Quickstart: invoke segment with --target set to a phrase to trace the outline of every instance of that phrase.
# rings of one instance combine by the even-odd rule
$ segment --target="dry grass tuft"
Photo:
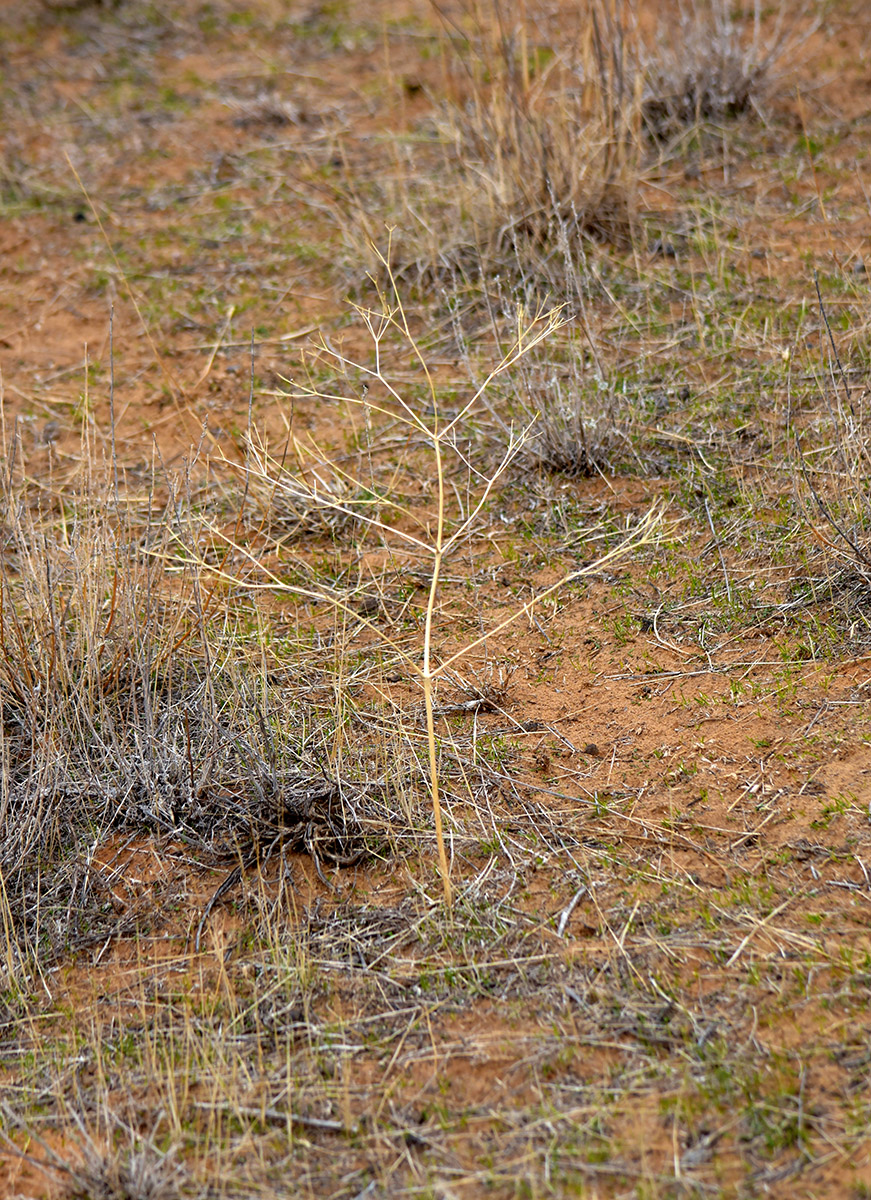
[[[102,1093],[95,1103],[87,1126],[80,1111],[62,1102],[72,1153],[59,1154],[54,1147],[33,1131],[28,1131],[28,1143],[31,1153],[21,1152],[5,1131],[22,1129],[20,1117],[5,1105],[0,1105],[0,1115],[6,1128],[2,1134],[2,1140],[15,1156],[23,1158],[63,1188],[62,1195],[72,1200],[176,1200],[184,1194],[190,1194],[188,1173],[176,1157],[176,1147],[168,1151],[159,1149],[151,1139],[138,1135],[131,1124],[121,1118],[105,1104],[105,1097]]]
[[[193,509],[191,482],[163,481],[164,503],[156,501],[157,482],[145,512],[87,474],[59,492],[34,496],[23,471],[17,483],[11,470],[3,476],[0,501],[5,553],[0,566],[0,719],[3,727],[0,808],[0,868],[6,976],[69,948],[99,943],[109,931],[122,932],[108,891],[90,861],[94,848],[112,834],[179,838],[208,860],[228,855],[244,865],[262,861],[280,847],[309,854],[319,869],[358,862],[365,850],[365,827],[380,843],[404,823],[393,777],[385,778],[371,753],[358,763],[352,753],[335,762],[336,697],[347,690],[331,681],[336,650],[328,645],[321,656],[289,637],[279,653],[267,654],[260,618],[248,605],[242,586],[230,589],[215,576],[216,551]],[[311,726],[320,731],[320,743],[304,736]],[[284,654],[294,663],[289,677]],[[332,757],[322,749],[332,739]]]
[[[824,401],[817,425],[797,434],[795,442],[799,475],[799,500],[815,543],[828,561],[825,577],[825,591],[853,597],[851,607],[867,612],[871,592],[871,414],[866,390],[852,385],[841,362],[819,291],[820,310],[827,337],[828,377],[821,381],[820,391]]]
[[[486,19],[479,8],[465,16],[462,28],[443,16],[448,73],[444,95],[437,102],[432,130],[440,152],[422,151],[399,163],[394,184],[382,186],[381,221],[366,224],[367,239],[381,242],[384,219],[395,225],[393,265],[395,277],[425,285],[480,280],[500,273],[535,281],[540,292],[562,295],[563,245],[584,237],[625,244],[631,240],[636,214],[640,156],[641,94],[634,80],[624,26],[600,0],[586,4],[573,31],[548,29],[544,12],[539,19],[515,0],[501,0]]]
[[[94,1144],[83,1147],[84,1162],[74,1170],[72,1188],[69,1194],[73,1200],[175,1200],[183,1194],[180,1188],[184,1175],[178,1165],[149,1145],[123,1152],[113,1149],[101,1154]]]
[[[807,28],[799,29],[799,23],[808,16],[809,5],[802,7],[797,16],[789,17],[782,1],[774,10],[773,21],[763,29],[763,5],[755,0],[750,18],[736,16],[730,0],[681,0],[676,31],[671,15],[667,30],[661,21],[651,46],[640,39],[641,59],[638,69],[643,79],[643,113],[646,127],[658,136],[672,134],[689,125],[737,117],[749,112],[762,113],[763,106],[795,68],[796,55],[819,22],[810,21]]]
[[[40,869],[66,861],[73,893],[88,884],[75,855],[79,839],[131,824],[160,830],[173,827],[182,805],[188,805],[193,782],[182,727],[188,728],[187,751],[204,725],[206,698],[189,650],[198,624],[196,585],[188,576],[172,591],[157,585],[164,558],[174,558],[183,576],[182,560],[173,550],[169,523],[147,527],[136,536],[114,510],[111,487],[98,494],[87,478],[65,493],[33,496],[24,482],[16,484],[6,474],[1,502],[7,552],[0,575],[0,718],[4,727],[0,863],[13,927],[34,946],[38,943],[40,905],[50,907],[50,891]],[[76,926],[73,903],[55,934],[62,942]]]
[[[591,5],[583,24],[579,46],[550,46],[537,44],[518,7],[496,5],[496,25],[491,29],[478,28],[474,55],[458,51],[469,94],[444,110],[452,149],[473,187],[466,199],[473,227],[484,236],[483,246],[497,254],[542,250],[555,246],[560,230],[610,239],[627,234],[634,211],[637,110],[622,29],[603,6]]]
[[[570,476],[590,476],[602,471],[613,471],[612,458],[616,440],[616,430],[608,417],[589,419],[585,417],[581,406],[574,400],[560,399],[543,409],[539,421],[539,431],[530,447],[531,456],[548,472]]]
[[[530,379],[524,408],[533,401],[537,403],[538,419],[526,449],[526,460],[550,473],[579,477],[614,471],[617,463],[631,456],[631,446],[627,424],[617,399],[605,384],[578,380],[576,372],[561,376],[553,369],[542,368],[538,380]]]
[[[349,227],[355,262],[365,261],[383,282],[383,272],[367,243],[381,244],[385,224],[394,228],[391,260],[395,277],[425,287],[490,286],[496,277],[535,286],[538,294],[562,298],[576,245],[587,238],[626,248],[633,243],[639,212],[639,187],[660,154],[659,140],[700,122],[721,120],[762,109],[794,65],[797,52],[817,26],[804,7],[790,20],[782,3],[767,23],[757,0],[750,19],[737,18],[726,0],[689,0],[681,5],[677,30],[660,22],[653,38],[643,33],[634,6],[585,0],[572,27],[562,26],[542,7],[501,0],[485,16],[477,6],[455,20],[439,11],[445,32],[446,79],[422,139],[396,148],[397,158],[364,199],[353,188],[355,215]],[[643,133],[654,134],[653,150]]]
[[[603,358],[588,321],[589,302],[585,294],[586,257],[562,235],[559,243],[564,263],[565,327],[558,346],[551,342],[521,358],[516,367],[510,391],[498,404],[490,404],[489,414],[502,440],[511,440],[514,423],[527,430],[520,456],[523,466],[569,477],[588,477],[601,473],[614,473],[630,461],[638,464],[631,437],[635,417],[630,404],[608,380]],[[458,324],[455,335],[470,374],[474,377],[474,363]],[[492,328],[499,329],[499,315],[491,303],[489,314]],[[510,308],[506,298],[501,307]]]
[[[325,461],[291,434],[279,455],[274,454],[267,442],[253,429],[248,439],[244,472],[245,480],[244,502],[249,521],[252,515],[264,534],[294,541],[306,536],[334,538],[371,516],[377,516],[377,497],[352,479],[335,464]]]

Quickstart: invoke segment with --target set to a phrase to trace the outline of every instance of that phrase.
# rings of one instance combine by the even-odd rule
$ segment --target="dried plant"
[[[538,392],[539,416],[528,446],[528,457],[546,471],[570,476],[587,476],[613,470],[617,457],[625,457],[631,446],[624,426],[614,417],[615,399],[605,390],[596,390],[591,399],[553,374],[549,379],[543,380]]]
[[[808,4],[790,17],[783,1],[774,8],[773,19],[763,23],[763,5],[754,0],[751,19],[736,16],[730,0],[680,0],[676,29],[673,14],[659,21],[654,37],[648,42],[640,38],[635,43],[641,55],[636,68],[643,80],[643,113],[646,126],[657,135],[670,134],[700,121],[718,121],[753,111],[760,113],[764,104],[795,65],[797,53],[820,22],[810,19]]]
[[[111,832],[177,836],[203,851],[259,860],[278,845],[308,852],[318,865],[358,860],[366,809],[380,838],[399,819],[395,802],[386,810],[380,800],[395,792],[393,780],[341,779],[290,733],[296,719],[304,726],[314,703],[304,682],[293,694],[265,680],[260,628],[210,576],[215,544],[204,532],[185,484],[162,480],[166,501],[137,514],[110,479],[100,483],[89,470],[70,488],[34,497],[17,449],[0,482],[3,553],[0,559],[0,721],[3,727],[0,802],[0,919],[3,952],[0,978],[12,979],[70,944],[89,945],[106,925],[119,926],[99,873],[89,864],[93,846]],[[309,670],[300,654],[297,675]]]
[[[398,162],[391,178],[382,181],[377,227],[371,216],[372,201],[355,200],[360,218],[351,225],[355,253],[367,254],[355,231],[359,229],[368,242],[380,242],[384,220],[396,226],[392,260],[396,277],[416,284],[475,279],[501,272],[535,278],[542,289],[561,296],[561,237],[629,241],[636,217],[642,100],[631,71],[631,57],[625,39],[627,24],[614,17],[608,4],[595,0],[585,3],[573,30],[550,30],[543,11],[539,22],[518,0],[500,0],[486,16],[476,7],[458,25],[439,9],[444,24],[449,76],[445,96],[438,101],[432,129],[439,150],[423,149]],[[369,265],[379,267],[369,252]]]
[[[102,1096],[98,1104],[97,1120],[99,1133],[89,1129],[77,1108],[66,1107],[65,1118],[69,1122],[73,1153],[62,1157],[53,1146],[31,1130],[27,1129],[27,1140],[38,1152],[38,1157],[21,1151],[4,1129],[0,1129],[0,1143],[5,1143],[15,1156],[25,1160],[46,1176],[61,1183],[69,1200],[178,1200],[189,1181],[186,1171],[178,1161],[174,1150],[162,1151],[149,1139],[138,1136],[130,1125],[107,1107]],[[23,1124],[13,1111],[4,1105],[0,1105],[0,1118],[8,1130],[20,1131]]]
[[[806,436],[795,429],[795,445],[799,475],[799,500],[813,537],[836,569],[827,573],[827,583],[839,591],[859,592],[860,608],[866,608],[871,591],[871,423],[867,391],[851,385],[842,364],[817,282],[817,297],[825,333],[828,362],[827,376],[819,382],[824,404],[818,423],[823,426],[825,451],[806,449]],[[815,443],[821,431],[815,430]]]
[[[500,479],[531,436],[530,427],[510,437],[497,466],[486,477],[471,471],[481,482],[452,503],[448,482],[448,462],[469,466],[461,440],[464,427],[484,405],[486,395],[493,385],[560,328],[562,320],[558,310],[528,314],[520,308],[514,338],[501,357],[455,412],[445,415],[430,366],[410,327],[387,256],[380,256],[381,265],[392,285],[392,296],[382,295],[379,309],[356,307],[375,351],[373,363],[358,362],[323,344],[319,353],[340,370],[367,381],[359,395],[324,391],[314,384],[295,384],[288,397],[316,399],[358,408],[370,418],[387,416],[427,446],[436,504],[434,516],[428,503],[421,511],[396,496],[403,475],[410,481],[420,476],[420,466],[411,459],[390,471],[395,491],[382,497],[379,513],[360,517],[378,539],[393,563],[408,562],[419,572],[421,559],[426,563],[425,598],[419,606],[420,643],[412,650],[402,645],[342,598],[320,587],[304,587],[281,578],[241,545],[233,544],[234,558],[245,555],[256,573],[267,577],[262,587],[326,602],[375,635],[377,644],[389,647],[422,688],[426,715],[430,794],[445,901],[451,904],[452,892],[441,810],[438,757],[434,720],[434,685],[472,652],[569,583],[638,548],[656,535],[660,514],[655,506],[623,544],[543,591],[487,631],[457,649],[440,653],[436,648],[441,580],[445,563],[462,550],[477,527],[479,517]],[[428,398],[424,406],[407,397],[390,378],[382,349],[389,335],[398,335],[421,370]],[[342,511],[343,505],[320,493],[319,500]],[[413,485],[404,490],[413,495]]]
[[[265,532],[295,540],[306,535],[335,537],[361,517],[377,508],[378,498],[369,490],[356,486],[337,465],[321,460],[308,449],[295,434],[290,433],[280,453],[275,454],[253,429],[247,438],[244,466],[245,493],[240,503]]]

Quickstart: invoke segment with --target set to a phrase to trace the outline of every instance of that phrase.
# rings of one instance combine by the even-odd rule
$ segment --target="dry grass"
[[[645,126],[657,136],[674,134],[688,126],[720,122],[751,113],[763,117],[766,103],[794,78],[801,52],[821,21],[810,4],[797,11],[783,3],[774,6],[772,15],[758,0],[754,0],[751,11],[738,16],[729,0],[689,0],[680,4],[676,30],[673,13],[661,22],[647,45],[642,38],[638,68],[643,81],[643,109]]]
[[[636,5],[589,0],[570,18],[552,15],[546,8],[500,0],[491,11],[469,5],[455,17],[434,6],[442,24],[444,79],[425,135],[400,148],[365,196],[350,185],[352,220],[343,206],[343,228],[350,238],[355,271],[363,260],[382,281],[382,269],[369,246],[384,246],[384,226],[392,229],[391,269],[401,281],[453,295],[469,288],[487,293],[499,279],[538,298],[571,296],[580,243],[590,240],[625,249],[637,240],[641,191],[667,168],[662,139],[685,136],[687,129],[763,111],[768,101],[785,89],[803,46],[820,25],[808,5],[797,14],[781,3],[765,20],[758,0],[751,14],[738,17],[726,0],[695,0],[679,7],[677,31],[673,16],[663,17],[652,36],[642,31]]]
[[[822,344],[826,357],[826,367],[818,373],[817,384],[822,401],[808,429],[808,422],[797,414],[794,435],[798,501],[824,567],[816,586],[822,585],[823,597],[834,595],[851,613],[854,621],[867,628],[867,609],[871,579],[871,539],[869,535],[869,469],[871,465],[871,439],[866,390],[852,382],[843,364],[817,284]]]
[[[173,1200],[190,1193],[189,1182],[183,1167],[175,1160],[174,1153],[159,1150],[151,1141],[136,1134],[132,1126],[138,1123],[133,1112],[126,1121],[101,1104],[96,1123],[100,1130],[86,1127],[78,1110],[72,1108],[67,1115],[71,1129],[72,1155],[59,1156],[41,1137],[32,1135],[33,1148],[39,1152],[39,1158],[30,1158],[49,1178],[57,1181],[72,1200]],[[20,1124],[7,1109],[4,1116],[13,1130]]]
[[[358,861],[365,852],[364,825],[378,846],[401,832],[403,818],[394,801],[402,773],[377,771],[377,748],[338,772],[323,753],[321,737],[308,745],[295,734],[320,707],[312,679],[323,680],[334,667],[335,649],[319,655],[298,645],[294,685],[289,687],[265,645],[264,625],[240,585],[230,591],[216,576],[224,553],[209,534],[208,509],[187,478],[157,477],[137,499],[111,480],[95,478],[87,465],[72,483],[34,492],[15,445],[4,480],[5,551],[0,589],[0,712],[4,726],[2,830],[3,911],[7,981],[69,950],[92,945],[122,930],[90,858],[106,837],[174,837],[210,859],[229,855],[246,866],[292,846],[310,854],[318,867]],[[321,703],[330,704],[331,687],[325,681]]]
[[[396,163],[392,183],[384,183],[378,222],[362,223],[368,240],[381,245],[384,222],[396,226],[391,264],[397,279],[428,287],[482,282],[499,273],[530,281],[541,297],[548,293],[560,298],[565,244],[589,237],[625,245],[631,238],[636,218],[640,155],[640,93],[631,70],[624,27],[605,4],[590,0],[568,31],[531,20],[524,6],[500,0],[492,12],[469,8],[457,21],[441,13],[446,70],[445,93],[431,121],[437,152],[422,150]],[[354,244],[359,258],[366,248]]]
[[[124,4],[57,14],[47,41],[22,7],[4,38],[3,117],[15,131],[26,190],[3,193],[6,428],[0,507],[0,930],[0,1195],[150,1200],[172,1197],[591,1195],[611,1197],[863,1195],[869,1176],[867,662],[844,657],[867,599],[867,428],[858,374],[867,367],[866,279],[820,270],[836,354],[824,389],[800,356],[815,320],[802,255],[858,238],[868,205],[843,182],[864,172],[850,121],[805,103],[805,139],[771,107],[769,132],[709,108],[697,85],[701,69],[718,104],[735,82],[701,57],[712,47],[675,19],[685,75],[659,82],[671,108],[648,111],[637,29],[617,4],[587,7],[581,31],[506,3],[433,32],[432,13],[324,5],[297,20],[285,4]],[[338,178],[404,214],[390,255],[366,248],[374,280],[350,313],[333,291]],[[749,112],[771,93],[748,52],[781,36],[775,14],[722,32],[750,77]],[[104,227],[99,231],[58,164],[72,141]],[[693,176],[644,137],[645,120],[699,156]],[[81,333],[88,319],[89,382],[61,354]],[[301,184],[317,152],[321,209]],[[324,329],[293,362],[290,347],[318,320]],[[115,304],[115,357],[100,346]],[[546,292],[568,302],[557,314],[537,303]],[[409,133],[439,136],[407,154]]]

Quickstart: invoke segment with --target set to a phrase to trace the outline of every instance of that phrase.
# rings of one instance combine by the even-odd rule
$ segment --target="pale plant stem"
[[[438,776],[432,693],[433,680],[432,657],[432,632],[443,553],[445,509],[444,474],[437,407],[432,433],[438,492],[436,535],[432,548],[433,562],[428,592],[423,645],[422,677],[427,725],[430,787],[440,871],[446,907],[450,910],[452,903],[452,891],[449,867],[445,848]]]
[[[433,676],[427,672],[422,676],[427,724],[430,788],[439,861],[439,868],[442,880],[445,902],[449,910],[452,905],[452,888],[444,838],[441,806],[438,779],[438,772],[432,696]]]

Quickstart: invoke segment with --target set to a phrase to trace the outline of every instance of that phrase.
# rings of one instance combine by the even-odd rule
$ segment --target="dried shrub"
[[[323,536],[333,538],[377,513],[377,497],[342,472],[336,465],[325,461],[291,436],[279,455],[274,454],[265,440],[253,430],[248,438],[244,468],[238,467],[244,474],[244,505],[249,518],[253,516],[261,531],[273,535],[289,535],[294,539]]]
[[[179,1165],[168,1156],[161,1153],[149,1143],[133,1147],[126,1151],[113,1149],[101,1153],[92,1142],[83,1146],[83,1162],[72,1171],[72,1187],[69,1193],[72,1200],[178,1200],[183,1195],[182,1186],[186,1181],[185,1174]]]
[[[438,101],[431,131],[437,148],[414,152],[398,163],[392,180],[379,181],[378,223],[363,219],[368,241],[382,242],[384,221],[395,225],[392,261],[395,277],[430,285],[503,273],[537,279],[553,296],[561,294],[561,239],[591,238],[626,244],[630,240],[635,220],[639,174],[641,108],[626,39],[626,27],[601,0],[589,0],[577,17],[577,35],[547,28],[544,12],[539,20],[516,0],[499,0],[489,20],[466,14],[473,30],[469,36],[448,25],[446,40],[450,77],[446,95]]]
[[[754,0],[751,18],[737,16],[729,0],[681,0],[676,26],[673,13],[659,22],[652,44],[639,38],[640,57],[637,69],[643,81],[643,113],[646,127],[657,135],[670,135],[689,125],[732,118],[754,111],[758,113],[795,65],[797,53],[818,23],[806,20],[804,30],[799,25],[807,15],[807,5],[793,19],[788,17],[785,3],[779,3],[769,24],[763,26],[763,10],[760,0]]]
[[[828,351],[828,377],[821,382],[822,409],[801,432],[795,431],[796,462],[800,505],[815,544],[826,560],[825,585],[828,592],[837,594],[853,610],[867,612],[871,598],[871,413],[866,389],[852,386],[842,365],[819,291],[818,296]]]
[[[87,471],[79,485],[37,502],[24,475],[15,483],[9,470],[0,477],[0,724],[3,732],[0,795],[0,920],[5,931],[0,980],[26,970],[37,950],[43,964],[64,947],[89,944],[121,929],[117,917],[84,848],[115,834],[173,836],[209,855],[266,855],[270,849],[290,846],[322,862],[357,861],[364,848],[362,829],[372,815],[379,839],[398,821],[391,787],[343,778],[300,748],[296,729],[322,719],[310,679],[321,669],[293,656],[295,690],[273,660],[274,681],[262,679],[264,647],[260,628],[240,605],[241,584],[230,595],[220,576],[221,555],[184,487],[133,520],[133,504],[116,500],[112,485],[97,486]],[[297,648],[291,640],[281,653],[291,657]]]
[[[627,429],[616,412],[615,397],[606,390],[597,390],[593,397],[568,381],[552,375],[538,391],[538,419],[526,451],[527,460],[549,472],[574,477],[614,471],[616,462],[632,451]]]

